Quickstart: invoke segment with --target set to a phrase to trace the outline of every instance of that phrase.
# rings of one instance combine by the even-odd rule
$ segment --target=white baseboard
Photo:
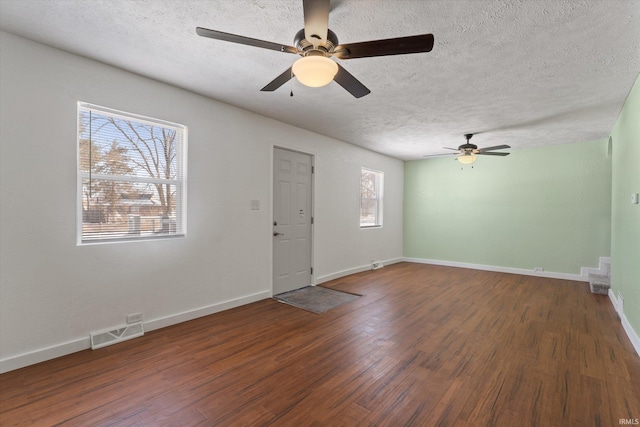
[[[621,322],[625,331],[637,353],[640,357],[640,337],[636,333],[628,321],[624,313],[620,314]]]
[[[417,258],[403,258],[404,261],[408,262],[446,266],[464,268],[487,271],[507,273],[533,276],[559,279],[588,282],[588,274],[586,277],[581,274],[574,274],[543,271],[537,272],[539,271],[517,268],[505,267],[458,262]]]
[[[314,285],[317,285],[336,279],[350,275],[366,271],[371,269],[370,265],[363,266],[352,268],[316,278]]]
[[[76,352],[91,348],[90,335],[86,337],[19,355],[10,357],[0,360],[0,374],[70,354]],[[173,325],[247,304],[271,297],[271,290],[261,292],[222,302],[176,314],[144,322],[144,330],[150,331]]]
[[[184,322],[226,310],[269,298],[272,296],[271,290],[269,290],[218,303],[204,307],[152,320],[144,323],[145,330],[149,332],[158,329]]]
[[[608,291],[608,296],[614,308],[617,313],[620,313],[620,309],[619,306],[618,301],[611,288]]]
[[[334,273],[316,278],[314,284],[316,285],[350,275],[370,270],[372,269],[370,264],[344,270]],[[404,258],[396,258],[382,261],[385,266],[393,264],[404,261]]]
[[[610,300],[614,308],[620,317],[623,328],[624,329],[638,356],[640,356],[640,338],[630,324],[627,319],[622,307],[620,305],[618,300],[611,289],[609,289],[608,294]]]
[[[0,360],[0,374],[25,367],[80,351],[91,348],[90,337],[88,334],[87,337],[52,346]]]

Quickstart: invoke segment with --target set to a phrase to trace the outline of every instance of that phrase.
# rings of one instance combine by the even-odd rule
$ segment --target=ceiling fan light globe
[[[309,87],[321,87],[330,83],[338,72],[338,66],[336,62],[324,56],[307,56],[297,60],[293,65],[292,69],[293,73],[302,84]]]
[[[465,155],[460,155],[456,157],[456,161],[457,160],[462,164],[470,164],[474,163],[477,159],[477,156],[474,154],[463,154]]]

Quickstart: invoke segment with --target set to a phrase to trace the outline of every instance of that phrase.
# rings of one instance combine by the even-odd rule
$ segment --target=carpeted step
[[[600,294],[607,295],[608,291],[611,287],[610,282],[610,278],[606,275],[593,274],[589,274],[589,281],[591,292],[596,294]]]

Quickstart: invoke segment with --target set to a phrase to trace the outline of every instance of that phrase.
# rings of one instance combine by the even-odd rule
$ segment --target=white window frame
[[[182,238],[186,237],[187,227],[186,221],[187,217],[186,207],[187,173],[187,127],[183,125],[158,119],[121,111],[80,101],[77,104],[77,137],[76,141],[77,157],[77,244],[82,245],[102,243],[141,241],[161,239]],[[130,121],[139,124],[152,126],[176,131],[176,167],[178,176],[174,179],[128,175],[105,174],[83,171],[81,167],[81,115],[90,111],[96,114]],[[160,234],[147,233],[105,236],[84,236],[83,231],[83,206],[85,195],[82,181],[88,179],[118,182],[156,184],[166,184],[175,186],[175,222],[168,226],[169,232],[164,232]]]
[[[364,229],[379,228],[383,227],[383,205],[384,183],[384,172],[368,168],[362,167],[360,175],[360,228]],[[365,201],[365,190],[363,187],[363,177],[365,173],[375,175],[375,180],[374,185],[375,193],[373,197],[369,197]],[[375,211],[373,225],[370,221],[363,223],[363,208],[368,200],[372,200],[375,201]]]

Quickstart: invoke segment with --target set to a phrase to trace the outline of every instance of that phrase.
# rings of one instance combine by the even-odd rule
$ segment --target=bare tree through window
[[[375,171],[362,168],[361,171],[360,194],[360,227],[373,227],[382,225],[382,207],[381,203],[382,195],[382,172]]]

